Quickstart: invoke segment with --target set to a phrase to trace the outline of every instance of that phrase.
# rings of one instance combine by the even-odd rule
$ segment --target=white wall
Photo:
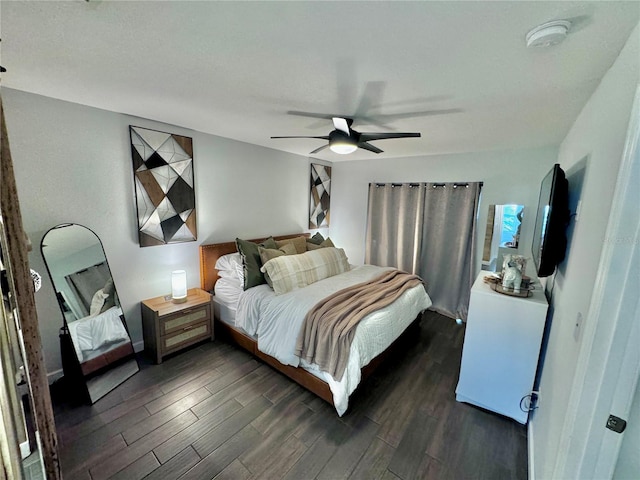
[[[142,340],[139,301],[170,292],[170,271],[179,268],[187,270],[189,288],[199,286],[199,244],[233,240],[237,236],[249,238],[306,231],[308,223],[309,162],[306,158],[167,125],[9,89],[2,89],[2,95],[24,225],[33,245],[30,261],[31,267],[43,274],[44,286],[35,296],[47,370],[51,373],[61,368],[58,334],[63,321],[40,252],[40,240],[49,228],[60,223],[71,222],[88,226],[101,238],[134,343]],[[129,124],[193,137],[198,237],[197,242],[140,248],[137,240],[134,188],[129,133]]]
[[[580,424],[586,424],[585,419],[577,419],[574,426],[568,406],[571,402],[577,360],[581,348],[591,348],[590,339],[583,339],[594,284],[596,278],[599,259],[607,234],[606,230],[615,184],[624,146],[635,90],[639,80],[640,64],[640,36],[637,26],[620,55],[585,106],[560,147],[559,162],[565,171],[573,171],[587,165],[580,194],[581,202],[580,217],[569,227],[572,233],[568,257],[556,274],[552,301],[553,315],[541,377],[539,407],[532,419],[535,477],[540,478],[571,478],[572,462],[579,457],[578,445],[585,440],[579,436]],[[574,328],[579,313],[584,321],[579,329]],[[598,322],[611,322],[611,318],[605,316],[594,320]]]
[[[331,237],[337,245],[344,247],[352,263],[364,263],[368,191],[368,184],[374,182],[448,182],[483,181],[479,213],[477,245],[477,270],[480,266],[489,204],[524,204],[521,249],[524,255],[531,256],[531,244],[541,181],[557,159],[557,147],[544,148],[513,151],[499,151],[415,157],[387,160],[372,160],[333,163],[331,206]],[[534,270],[529,260],[526,273],[533,274]]]

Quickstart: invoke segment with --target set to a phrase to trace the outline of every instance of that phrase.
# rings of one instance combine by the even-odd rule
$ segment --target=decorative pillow
[[[260,270],[262,264],[258,249],[259,246],[263,246],[264,248],[277,249],[278,247],[273,237],[270,237],[260,244],[236,238],[236,244],[237,248],[242,257],[243,263],[243,268],[244,280],[243,285],[244,291],[255,286],[266,283],[265,277]]]
[[[277,249],[263,248],[265,247],[260,246],[258,250],[263,264],[272,259],[284,255],[293,255],[297,254],[294,244],[288,243]]]
[[[323,236],[318,232],[311,237],[306,239],[307,242],[312,244],[319,245],[325,240]]]
[[[280,256],[287,255],[294,255],[297,253],[293,244],[289,243],[284,245],[278,249],[268,249],[263,247],[259,247],[259,251],[261,260],[263,264],[272,259]],[[273,288],[271,280],[268,273],[264,273],[265,279],[269,286]]]
[[[102,313],[115,306],[118,300],[113,280],[109,279],[105,284],[105,285],[102,289],[103,293],[108,296],[105,297],[104,303],[99,313]]]
[[[276,240],[277,248],[281,248],[285,245],[289,244],[293,244],[298,254],[306,252],[306,237],[302,236],[298,236],[300,237],[295,237],[290,239],[280,240]]]
[[[98,315],[101,311],[105,302],[105,300],[109,295],[104,293],[102,288],[101,290],[96,291],[92,298],[90,307],[89,316],[93,316]]]
[[[329,237],[319,244],[315,244],[308,242],[307,243],[307,249],[308,251],[320,249],[319,248],[335,247],[335,246]]]
[[[327,247],[297,255],[287,255],[279,256],[270,260],[263,265],[261,270],[269,275],[274,291],[278,295],[309,285],[318,281],[350,270],[349,262],[343,249]]]

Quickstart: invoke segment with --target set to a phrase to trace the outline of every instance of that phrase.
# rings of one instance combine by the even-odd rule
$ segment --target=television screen
[[[567,243],[566,230],[569,218],[568,201],[568,183],[564,172],[558,164],[555,165],[542,181],[541,186],[532,247],[533,258],[538,277],[544,277],[552,275],[557,265],[564,260]]]

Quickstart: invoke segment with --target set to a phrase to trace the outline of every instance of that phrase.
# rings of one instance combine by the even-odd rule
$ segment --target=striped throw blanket
[[[296,345],[296,355],[309,362],[317,364],[321,370],[328,372],[337,382],[341,379],[347,364],[350,348],[358,323],[367,315],[392,303],[407,290],[423,283],[421,277],[398,270],[390,270],[375,279],[343,289],[317,303],[306,315]]]

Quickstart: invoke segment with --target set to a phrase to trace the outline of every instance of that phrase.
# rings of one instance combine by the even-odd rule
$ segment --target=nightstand
[[[172,303],[170,295],[162,296],[142,301],[141,306],[144,342],[145,350],[158,364],[162,362],[163,357],[181,350],[195,343],[208,339],[213,340],[214,336],[212,306],[212,298],[210,294],[198,288],[188,289],[187,301],[183,303]]]

